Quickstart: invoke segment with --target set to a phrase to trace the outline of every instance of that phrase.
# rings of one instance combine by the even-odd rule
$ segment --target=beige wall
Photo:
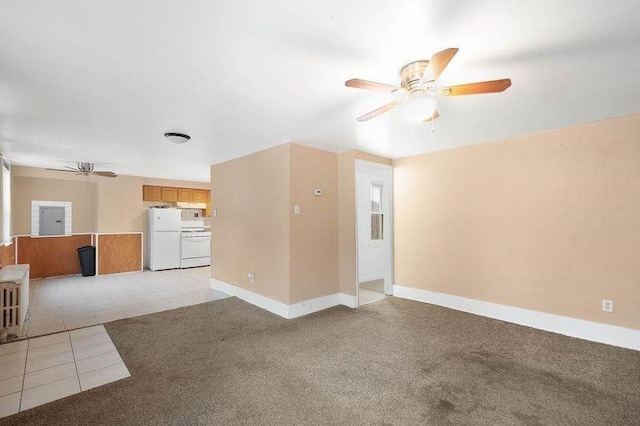
[[[395,267],[395,284],[588,320],[640,329],[640,236],[640,114],[626,117],[512,139],[423,155],[394,161]],[[614,300],[615,313],[601,312],[601,299]]]
[[[72,225],[73,233],[90,232],[144,232],[146,227],[146,210],[149,206],[158,203],[147,203],[142,201],[142,185],[153,185],[209,189],[209,183],[159,179],[121,175],[116,178],[88,177],[36,168],[16,166],[12,168],[12,214],[13,234],[30,234],[30,208],[32,200],[59,201],[69,201],[73,202]]]
[[[119,176],[118,178],[108,179],[103,179],[99,182],[98,191],[98,209],[97,232],[105,233],[112,232],[138,232],[146,230],[146,212],[143,206],[142,195],[142,178],[130,176]]]
[[[294,216],[292,206],[288,210],[290,221],[290,304],[339,292],[338,277],[338,185],[337,154],[291,143],[290,184],[290,206],[300,205],[300,214]],[[323,196],[314,196],[315,187],[323,190]]]
[[[212,277],[217,279],[285,303],[289,304],[289,227],[290,145],[280,146],[212,166],[211,172],[213,208],[217,209],[217,216],[211,220],[212,232]],[[250,282],[247,277],[249,271],[255,272],[255,282]]]
[[[142,185],[149,185],[209,189],[210,183],[181,181],[130,176],[120,176],[114,179],[103,179],[99,181],[98,210],[98,232],[138,232],[146,230],[146,212],[149,207],[164,203],[158,202],[142,202]],[[206,224],[210,223],[208,218],[204,218]]]
[[[370,160],[387,162],[391,160],[353,151],[337,154],[295,144],[286,144],[211,167],[212,195],[218,214],[212,221],[212,277],[219,280],[257,293],[287,304],[292,304],[339,292],[355,295],[356,276],[355,217],[355,161],[358,154]],[[257,275],[254,283],[247,280],[249,270]],[[323,189],[323,196],[317,197],[312,193],[315,188]],[[300,206],[300,215],[294,215],[294,205]]]
[[[357,274],[356,227],[356,203],[355,170],[356,151],[351,150],[338,154],[338,175],[339,211],[338,215],[339,237],[339,284],[340,292],[352,296],[356,296]]]
[[[96,213],[97,209],[96,194],[96,183],[92,181],[74,181],[58,179],[44,179],[37,177],[20,176],[12,175],[12,234],[17,235],[31,235],[31,202],[35,200],[48,201],[63,201],[72,203],[72,233],[92,233],[96,228]],[[13,170],[18,169],[14,166]]]

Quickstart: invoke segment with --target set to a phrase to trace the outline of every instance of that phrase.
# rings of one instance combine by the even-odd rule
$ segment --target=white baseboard
[[[339,300],[340,304],[351,308],[356,308],[357,305],[356,300],[356,296],[350,295],[343,293],[338,293],[339,295]]]
[[[341,293],[337,293],[308,300],[290,305],[283,303],[262,295],[216,279],[210,278],[210,285],[211,288],[229,295],[237,297],[247,302],[280,316],[287,319],[292,319],[335,306],[340,305],[344,305],[350,307],[355,307],[355,297]]]
[[[340,300],[339,293],[335,293],[330,295],[324,296],[289,305],[289,317],[290,319],[299,317],[335,306],[340,305]]]
[[[393,296],[428,303],[470,313],[530,327],[582,339],[640,351],[640,330],[633,329],[572,318],[472,299],[395,285],[393,285]]]

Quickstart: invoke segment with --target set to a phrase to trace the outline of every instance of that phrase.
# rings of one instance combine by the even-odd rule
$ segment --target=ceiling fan
[[[94,171],[94,163],[84,162],[78,162],[76,168],[67,166],[63,166],[67,169],[46,169],[51,170],[74,173],[77,175],[89,176],[92,175],[115,178],[118,175],[110,171]]]
[[[501,92],[511,86],[511,79],[504,79],[478,82],[445,87],[435,90],[434,84],[440,75],[458,51],[458,48],[449,48],[435,54],[430,60],[418,60],[404,66],[400,71],[400,87],[396,86],[359,79],[350,79],[345,82],[345,86],[367,90],[392,93],[395,99],[390,103],[357,118],[358,121],[367,121],[393,109],[403,104],[411,105],[410,111],[412,118],[426,122],[432,121],[440,116],[436,108],[436,96],[444,97]]]

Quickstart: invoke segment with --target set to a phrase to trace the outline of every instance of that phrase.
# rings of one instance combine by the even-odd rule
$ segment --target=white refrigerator
[[[181,260],[180,248],[181,240],[181,210],[173,208],[150,208],[148,212],[147,229],[147,267],[154,271],[167,269],[180,268]]]

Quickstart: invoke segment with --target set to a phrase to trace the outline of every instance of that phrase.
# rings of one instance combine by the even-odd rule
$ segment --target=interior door
[[[384,294],[392,294],[393,265],[392,236],[393,226],[392,213],[392,167],[388,165],[357,160],[356,164],[357,220],[357,267],[358,283],[384,279]]]
[[[383,181],[367,173],[362,173],[358,179],[358,279],[359,283],[383,279],[385,274],[385,242],[387,231],[384,226],[385,216],[381,203],[387,198],[387,189]]]

